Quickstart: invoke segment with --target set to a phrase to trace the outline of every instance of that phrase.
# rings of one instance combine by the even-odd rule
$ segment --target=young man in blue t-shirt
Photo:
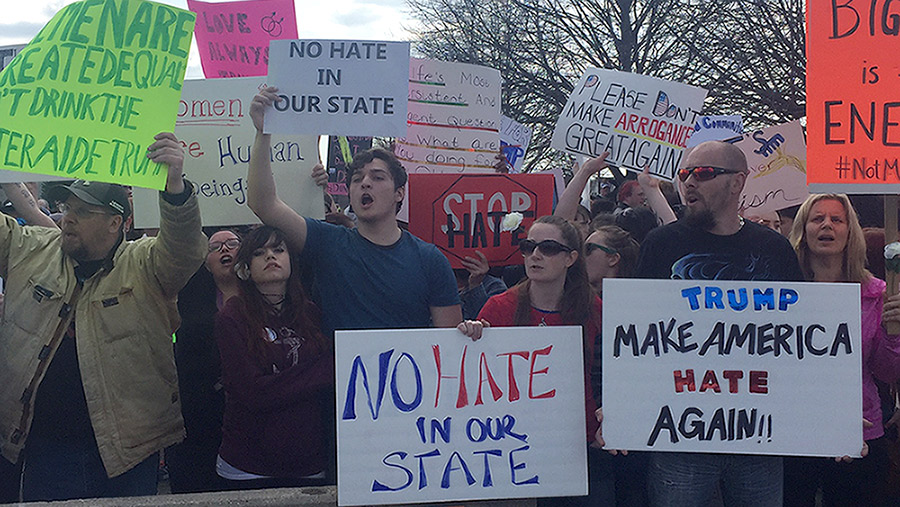
[[[301,261],[316,270],[324,330],[330,333],[337,329],[452,327],[462,321],[455,279],[448,261],[435,246],[422,241],[398,227],[396,216],[405,194],[406,172],[391,152],[381,149],[368,150],[356,156],[348,171],[350,204],[357,217],[357,229],[349,229],[300,216],[278,198],[269,159],[270,135],[262,133],[265,109],[277,101],[276,88],[265,88],[253,100],[250,113],[257,131],[251,154],[248,179],[248,205],[263,222],[283,230],[290,239],[293,249],[301,253]],[[316,164],[311,175],[319,181],[326,177],[322,164]]]

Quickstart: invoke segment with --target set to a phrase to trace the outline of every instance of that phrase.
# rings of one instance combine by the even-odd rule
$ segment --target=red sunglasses
[[[734,174],[741,171],[732,170],[718,167],[708,166],[696,166],[698,167],[687,168],[683,168],[678,171],[678,177],[684,183],[692,174],[697,181],[708,181],[713,179],[720,174]]]

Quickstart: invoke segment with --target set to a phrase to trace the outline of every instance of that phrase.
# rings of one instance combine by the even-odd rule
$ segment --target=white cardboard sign
[[[268,84],[277,87],[280,99],[266,114],[265,133],[314,134],[393,137],[406,135],[407,99],[407,75],[409,64],[409,42],[401,42],[333,40],[271,40],[270,45],[268,72]]]
[[[673,180],[707,93],[704,89],[666,80],[606,69],[588,68],[576,85],[559,117],[550,146],[575,155],[595,157],[606,151],[610,152],[607,163],[638,172],[648,165],[650,173],[668,181]]]
[[[260,223],[258,219],[246,205],[247,179],[251,148],[256,132],[249,115],[251,100],[265,82],[265,77],[246,77],[190,80],[184,82],[174,133],[184,146],[184,174],[193,184],[198,197],[204,226],[238,225]],[[323,191],[309,176],[318,159],[316,136],[273,135],[271,139],[270,160],[280,198],[301,215],[316,218],[324,217]],[[134,188],[135,228],[153,228],[159,226],[158,196],[155,190]]]
[[[603,433],[607,449],[752,454],[821,456],[858,456],[863,445],[862,426],[860,307],[860,284],[606,279],[603,290]]]
[[[336,331],[336,361],[338,462],[338,505],[360,505],[577,495],[587,494],[586,443],[582,335],[581,327],[488,328],[480,341],[473,342],[454,329]]]
[[[498,70],[476,65],[412,58],[409,63],[408,128],[407,134],[395,142],[395,153],[409,173],[484,172],[493,172],[500,149],[500,74]]]
[[[743,125],[741,115],[714,115],[712,116],[703,116],[699,117],[694,126],[694,131],[686,144],[686,148],[691,148],[703,142],[716,140],[723,141],[738,138],[743,135]]]
[[[745,184],[741,200],[741,208],[745,217],[780,210],[788,207],[802,204],[809,195],[809,191],[806,181],[806,144],[804,135],[799,119],[791,122],[747,133],[736,144],[745,154],[750,172]]]
[[[501,116],[501,127],[500,132],[501,148],[507,164],[510,173],[517,173],[521,172],[524,161],[524,157],[531,140],[533,133],[533,129],[514,120],[505,116]]]

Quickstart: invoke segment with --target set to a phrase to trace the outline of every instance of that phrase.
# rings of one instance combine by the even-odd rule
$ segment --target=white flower
[[[512,212],[506,214],[502,220],[500,227],[500,232],[513,231],[519,228],[524,218],[523,214],[519,212]]]
[[[896,257],[900,256],[900,242],[894,242],[889,244],[885,245],[884,250],[884,255],[886,259],[892,259]]]

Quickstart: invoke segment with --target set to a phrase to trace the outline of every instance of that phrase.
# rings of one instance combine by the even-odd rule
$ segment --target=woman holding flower
[[[870,453],[864,458],[850,463],[796,458],[785,461],[785,505],[815,505],[817,480],[821,480],[824,505],[880,505],[881,492],[889,467],[880,400],[874,378],[890,383],[900,379],[900,336],[888,334],[883,325],[889,322],[900,322],[900,296],[884,299],[885,282],[873,276],[865,267],[865,239],[855,211],[846,195],[840,194],[811,195],[799,209],[790,236],[805,276],[809,281],[859,283],[861,288],[863,435]]]

